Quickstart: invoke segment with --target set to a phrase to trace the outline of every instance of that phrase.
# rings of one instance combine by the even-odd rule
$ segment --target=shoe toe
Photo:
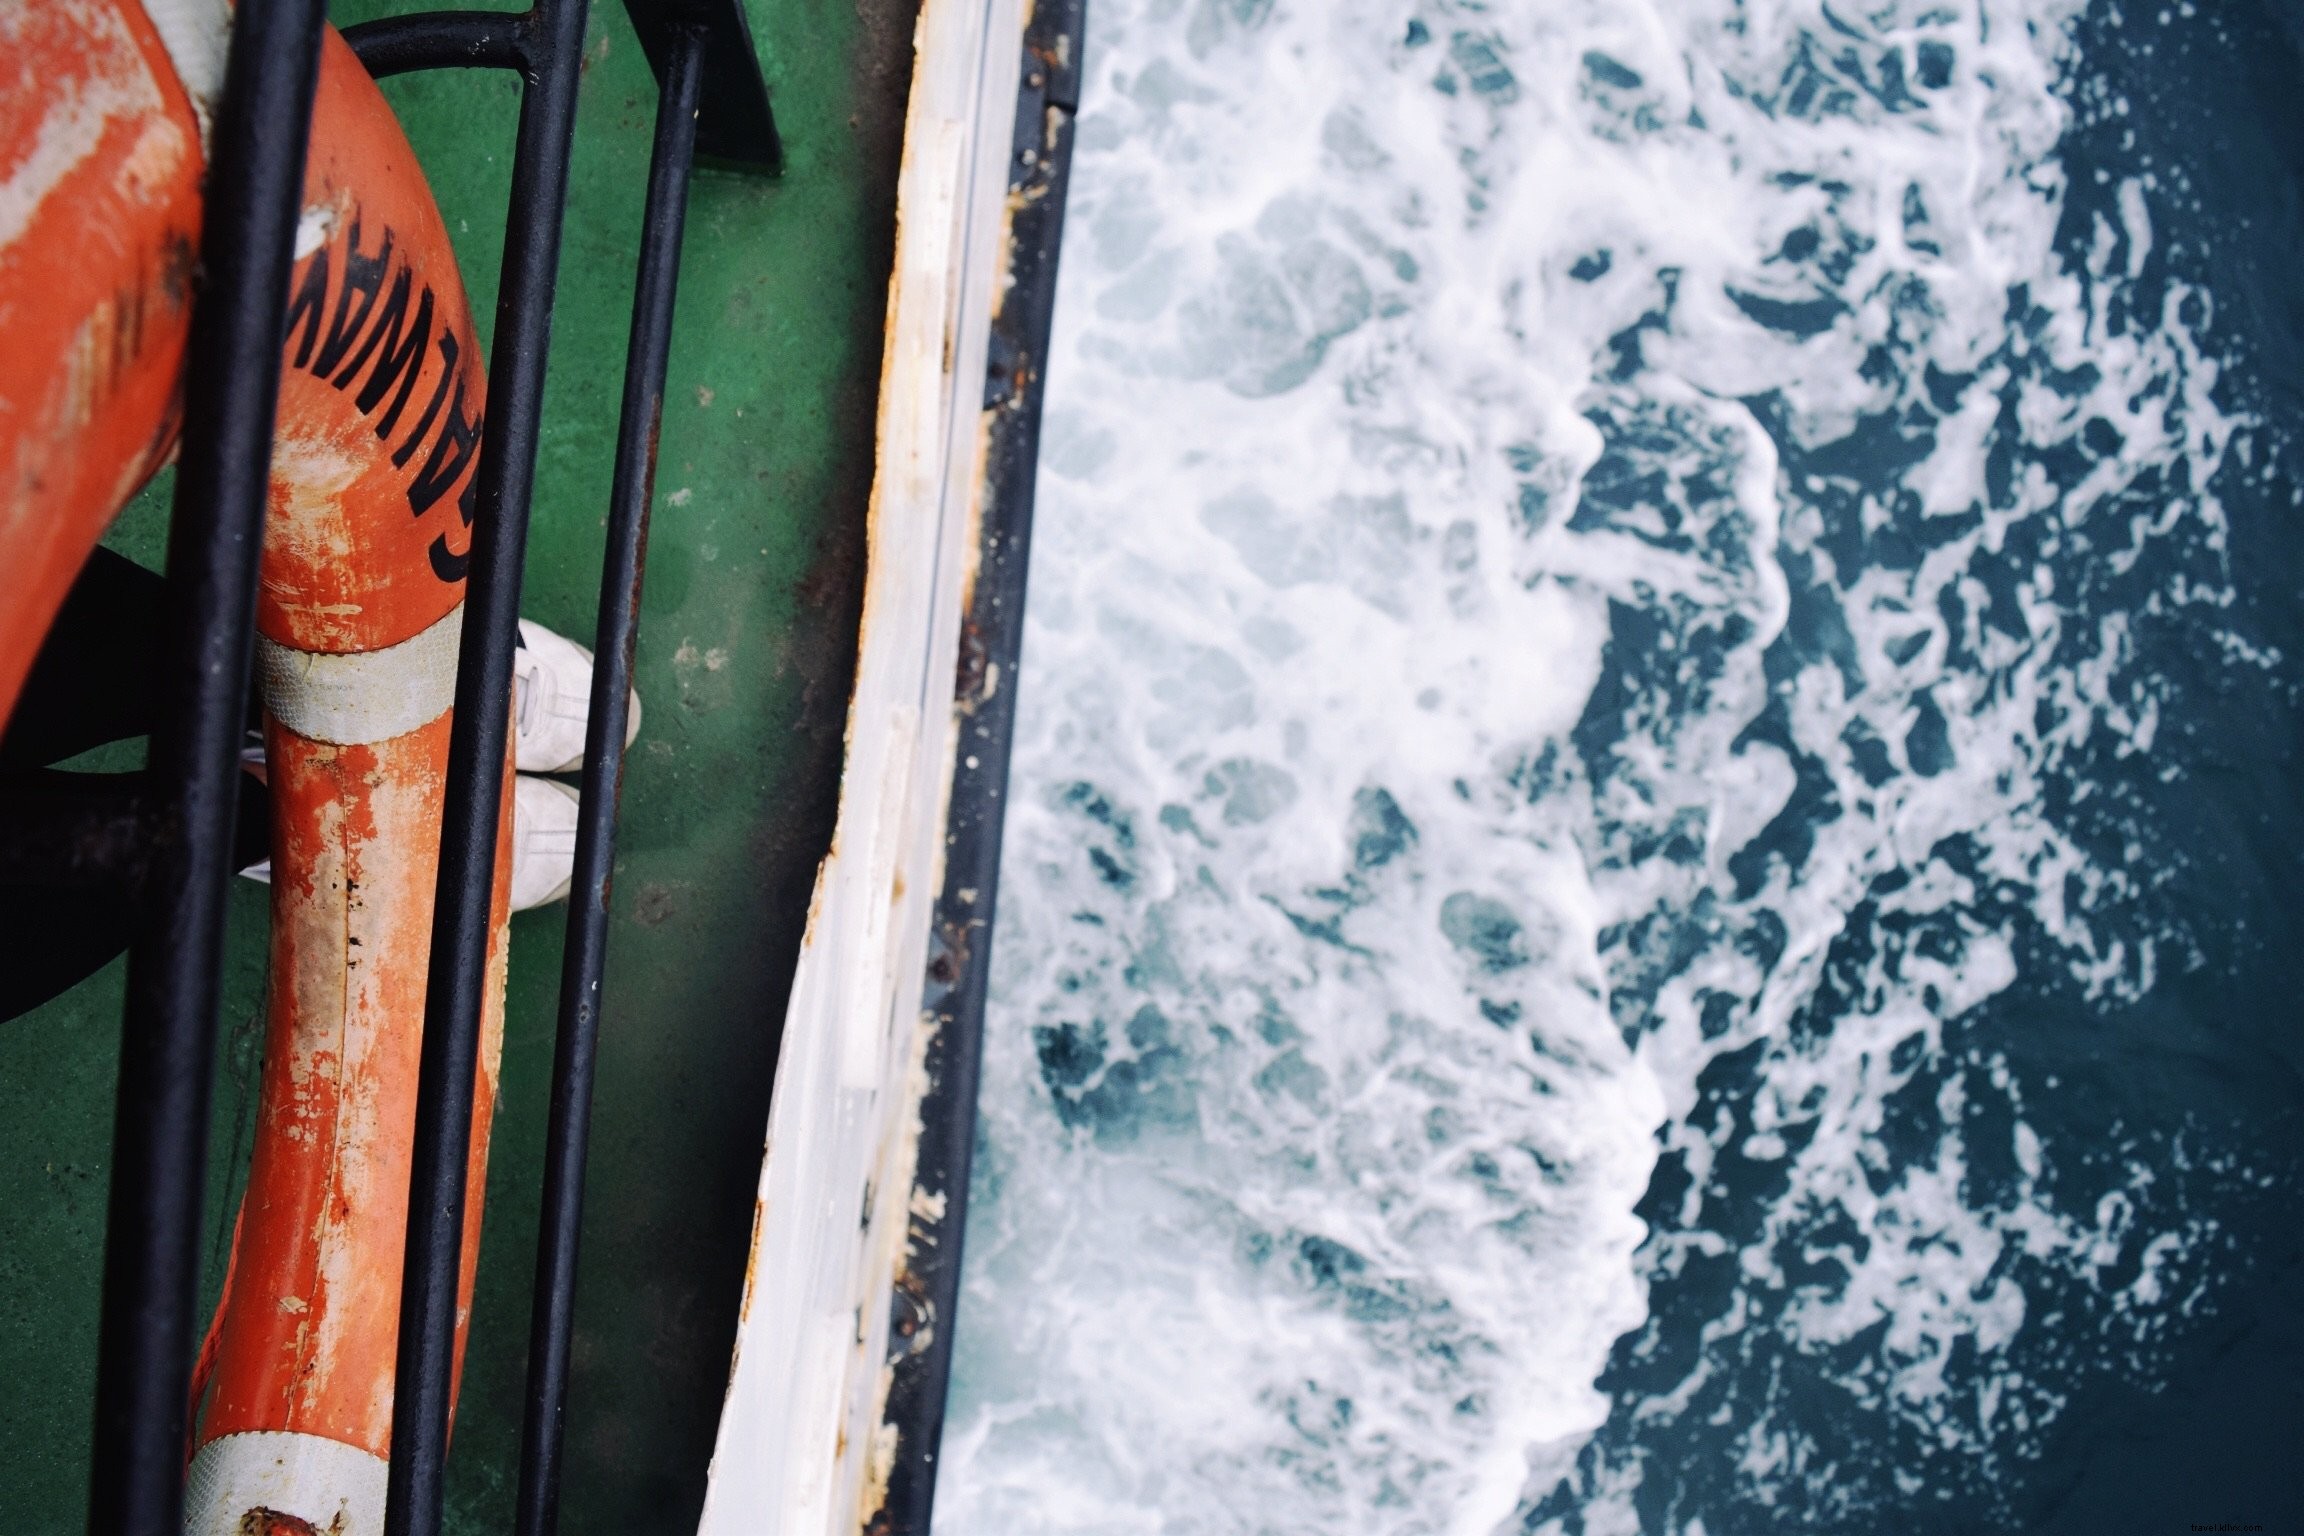
[[[518,662],[523,688],[516,725],[515,768],[524,773],[569,773],[581,768],[585,751],[594,659],[590,650],[526,618],[518,621],[524,644]],[[637,734],[642,714],[636,689],[630,693],[625,743],[628,747]]]
[[[580,801],[577,790],[554,779],[517,775],[513,802],[512,911],[522,911],[565,899],[571,890]]]

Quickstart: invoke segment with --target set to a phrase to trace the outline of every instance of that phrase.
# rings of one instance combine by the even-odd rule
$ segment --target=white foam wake
[[[2033,931],[2085,989],[2127,995],[2152,985],[2157,951],[2117,919],[2135,880],[2058,824],[2047,785],[2094,751],[2149,748],[2156,706],[2126,647],[2132,608],[2218,601],[2221,512],[2206,491],[2235,433],[2195,337],[2201,299],[2171,284],[2158,314],[2123,309],[2152,249],[2152,187],[2135,180],[2078,264],[2057,254],[2070,0],[1875,2],[1853,20],[1810,0],[1564,0],[1541,7],[1250,0],[1096,0],[1050,397],[956,1393],[938,1512],[947,1532],[1489,1532],[1555,1489],[1611,1406],[1594,1381],[1656,1282],[1724,1252],[1743,1270],[1719,1328],[1763,1312],[1794,1348],[1835,1349],[1887,1318],[1848,1388],[1863,1407],[1938,1424],[1948,1453],[2056,1405],[2005,1381],[1985,1409],[1944,1403],[1944,1363],[1958,1339],[1990,1356],[2023,1322],[2010,1244],[2079,1272],[2133,1215],[2054,1208],[2020,1121],[2031,1182],[1979,1198],[1962,1181],[1961,1079],[1941,1089],[1937,1140],[1915,1157],[1880,1153],[1883,1120],[1959,1019],[2009,985]],[[1732,1133],[1742,1162],[1780,1165],[1753,1234],[1708,1230],[1704,1201]],[[1639,1456],[1586,1463],[1566,1495],[1586,1519],[1632,1523]],[[1850,924],[1879,932],[1849,1007],[1807,1019]],[[1754,1416],[1747,1481],[1800,1475],[1792,1433]],[[1663,1148],[1689,1191],[1651,1241],[1635,1214]],[[2145,545],[2188,551],[2134,590],[2091,599],[2083,571],[2132,572]],[[1829,1281],[1794,1285],[1772,1255],[1826,1227]],[[1669,1416],[1720,1363],[1702,1352],[1639,1411]],[[1754,1051],[1732,1116],[1699,1087],[1709,1066]]]

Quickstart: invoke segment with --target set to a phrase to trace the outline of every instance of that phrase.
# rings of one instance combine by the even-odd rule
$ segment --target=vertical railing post
[[[664,58],[611,495],[608,540],[603,567],[577,838],[559,1004],[515,1526],[516,1536],[552,1536],[557,1523],[585,1163],[596,1060],[614,848],[645,553],[703,67],[704,35],[682,28]]]
[[[418,1086],[385,1525],[386,1536],[436,1536],[441,1526],[471,1124],[486,978],[503,768],[509,735],[513,653],[587,6],[586,0],[536,0],[531,26],[498,301],[448,768]]]
[[[167,556],[167,645],[153,660],[168,707],[153,732],[149,756],[148,863],[129,960],[104,1269],[89,1528],[93,1536],[181,1536],[188,1413],[217,1009],[237,783],[286,307],[324,18],[323,0],[239,0],[213,132],[201,250],[204,283],[190,320],[182,449]]]

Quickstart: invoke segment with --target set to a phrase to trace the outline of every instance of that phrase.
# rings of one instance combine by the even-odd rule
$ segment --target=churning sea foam
[[[2062,1205],[2005,1066],[1946,1031],[2042,963],[2091,998],[2148,991],[2170,940],[2130,915],[2143,875],[2058,815],[2050,781],[2152,748],[2158,705],[2129,638],[2137,613],[2196,609],[2212,632],[2229,589],[2214,480],[2246,423],[2217,406],[2206,296],[2168,280],[2140,289],[2164,189],[2141,167],[2072,232],[2059,143],[2077,114],[2126,110],[2070,90],[2076,0],[1565,0],[1516,7],[1441,0],[1095,0],[1049,400],[956,1383],[937,1508],[945,1532],[1403,1533],[1640,1527],[1641,1425],[1716,1407],[1742,1333],[1764,1331],[1835,1386],[1837,1411],[1912,1428],[1901,1464],[1842,1477],[1762,1391],[1736,1402],[1738,1496],[1823,1487],[1826,1514],[1956,1463],[1985,1478],[2060,1412],[2060,1392],[1996,1364],[2025,1324],[2027,1272],[2091,1279],[2142,1249],[2101,1306],[2146,1320],[2184,1303],[2200,1222],[2146,1223],[2132,1189]],[[1707,1262],[1732,1276],[1678,1352],[1658,1344],[1650,1292]],[[1972,1178],[1967,1100],[1997,1092],[2007,1108],[2008,1178]],[[1758,1214],[1732,1235],[1711,1217],[1730,1164],[1761,1171]],[[1624,1349],[1652,1366],[1637,1393],[1598,1384]],[[1920,1083],[1922,1130],[1887,1135]]]

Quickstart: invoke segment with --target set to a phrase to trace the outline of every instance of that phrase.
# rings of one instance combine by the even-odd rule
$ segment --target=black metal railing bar
[[[587,7],[586,0],[539,0],[532,11],[497,307],[451,734],[419,1069],[384,1530],[387,1536],[437,1536],[442,1516],[470,1138],[485,991],[519,602]]]
[[[99,1536],[180,1536],[208,1130],[231,846],[285,316],[324,20],[323,0],[240,0],[212,135],[210,188],[200,244],[205,285],[192,314],[187,353],[184,430],[166,562],[168,596],[159,715],[149,748],[146,800],[147,856],[129,961],[103,1278],[89,1530]]]
[[[557,1524],[582,1204],[607,942],[616,829],[649,519],[706,42],[701,29],[682,27],[663,61],[603,565],[578,827],[559,1003],[515,1520],[516,1536],[550,1536]]]
[[[527,65],[533,28],[534,12],[442,11],[387,17],[345,29],[343,36],[374,79],[430,69],[462,67],[520,69]]]

